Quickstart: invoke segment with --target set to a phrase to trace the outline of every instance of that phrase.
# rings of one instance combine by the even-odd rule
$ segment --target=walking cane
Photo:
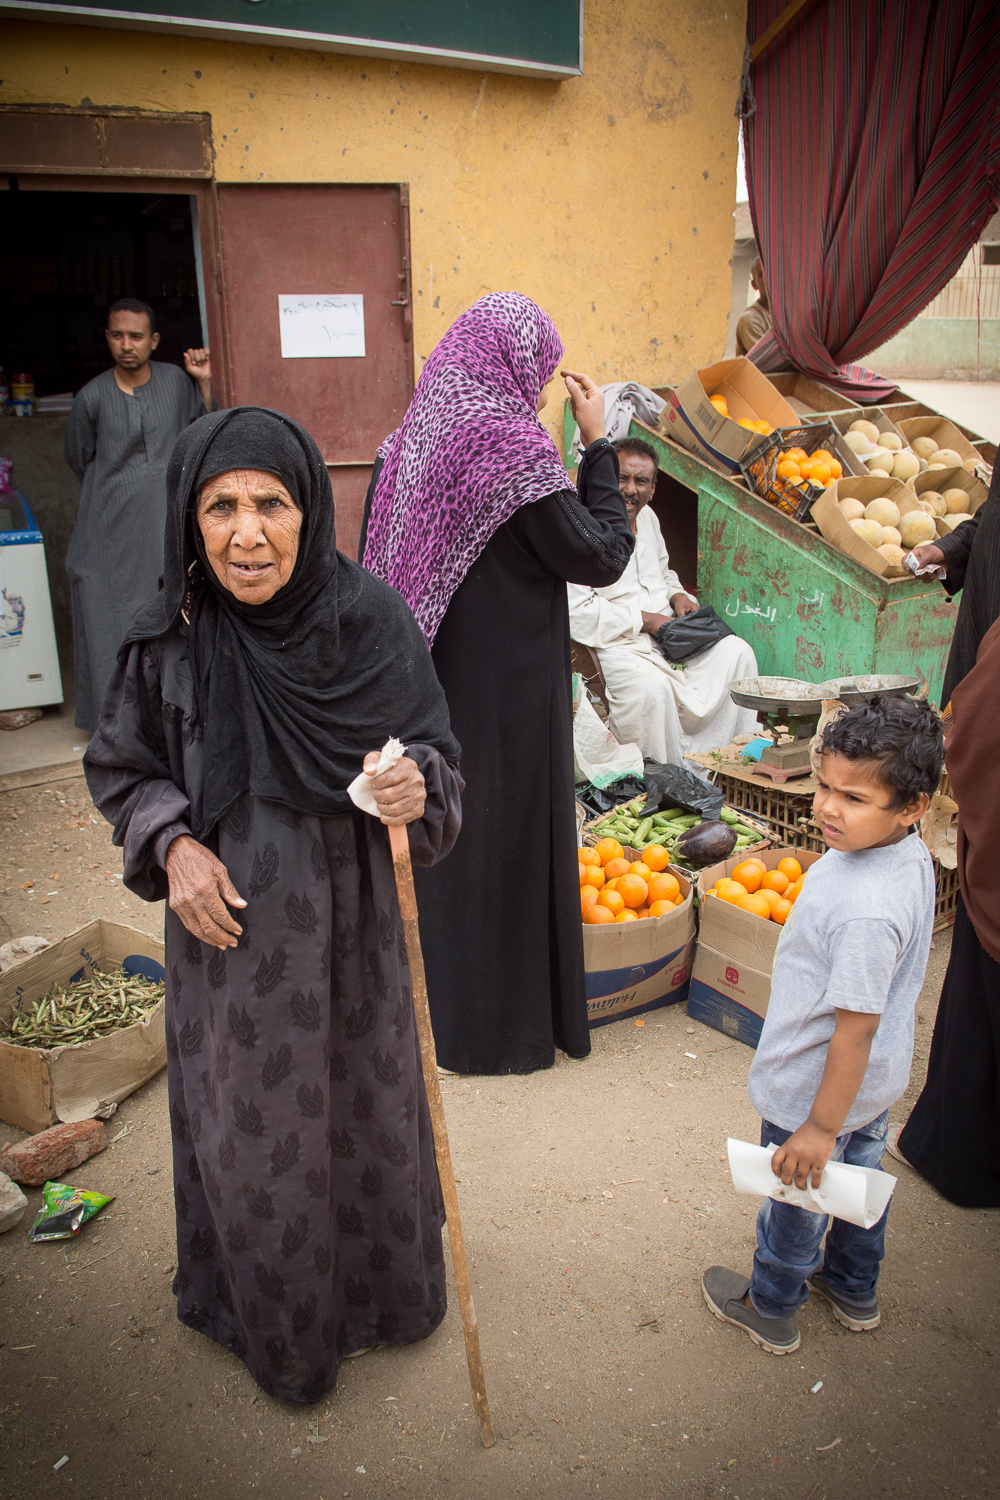
[[[477,1322],[437,1064],[419,932],[417,907],[406,826],[390,826],[388,830],[411,977],[416,1024],[438,1168],[446,1214],[449,1238],[464,1332],[467,1361],[476,1414],[483,1444],[488,1448],[494,1444],[495,1436],[487,1397]]]

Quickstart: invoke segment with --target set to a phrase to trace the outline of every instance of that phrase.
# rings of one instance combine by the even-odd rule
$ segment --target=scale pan
[[[797,679],[765,676],[734,681],[730,685],[730,694],[733,701],[740,706],[754,709],[760,714],[782,715],[786,717],[805,717],[822,713],[822,700],[840,696],[837,683],[827,682],[816,684]]]
[[[855,675],[841,679],[832,685],[839,700],[850,707],[862,705],[874,696],[901,696],[914,693],[922,686],[920,677],[896,674]]]

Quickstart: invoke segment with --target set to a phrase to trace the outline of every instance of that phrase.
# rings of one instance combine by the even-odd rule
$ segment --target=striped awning
[[[748,355],[765,372],[793,367],[862,402],[878,402],[896,385],[857,363],[908,324],[948,282],[1000,203],[1000,4],[991,0],[813,0],[753,66],[751,78],[757,108],[744,124],[750,209],[769,290],[774,326]],[[748,0],[748,38],[758,38],[783,10],[788,0]]]

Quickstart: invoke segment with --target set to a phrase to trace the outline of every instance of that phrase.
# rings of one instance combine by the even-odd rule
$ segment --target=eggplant
[[[737,835],[735,828],[720,820],[712,821],[704,820],[684,834],[676,845],[677,855],[682,862],[697,866],[708,866],[726,859],[736,845]]]

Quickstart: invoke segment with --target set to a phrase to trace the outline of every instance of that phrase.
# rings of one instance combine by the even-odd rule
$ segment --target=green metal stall
[[[841,552],[819,534],[785,517],[781,512],[643,424],[633,420],[629,435],[647,441],[656,453],[661,475],[654,504],[673,564],[685,582],[696,587],[700,603],[710,604],[755,651],[760,674],[798,677],[814,681],[852,674],[918,672],[927,683],[930,700],[938,703],[957,613],[935,580],[882,579]],[[696,579],[694,547],[684,542],[695,535],[696,502]],[[568,419],[567,443],[575,427]]]

